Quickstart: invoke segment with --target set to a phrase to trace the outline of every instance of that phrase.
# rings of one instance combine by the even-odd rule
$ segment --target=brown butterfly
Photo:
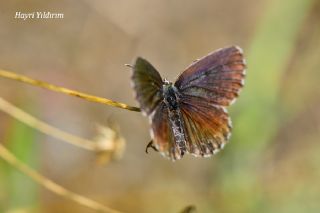
[[[151,135],[153,140],[148,144],[147,148],[152,147],[157,150],[164,156],[174,160],[181,159],[185,153],[189,153],[195,156],[207,157],[213,155],[223,148],[230,138],[232,126],[230,118],[225,107],[233,103],[239,95],[240,89],[244,86],[245,69],[246,67],[242,49],[236,46],[232,46],[225,48],[219,49],[200,59],[191,64],[178,78],[174,84],[162,78],[158,72],[149,62],[142,58],[137,58],[134,65],[132,66],[133,70],[132,80],[137,99],[140,105],[142,112],[149,117],[151,125]]]

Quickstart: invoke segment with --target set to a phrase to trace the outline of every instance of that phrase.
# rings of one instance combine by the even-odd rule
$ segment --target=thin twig
[[[33,79],[26,76],[9,71],[0,69],[0,76],[3,77],[14,80],[30,84],[34,86],[42,87],[43,88],[54,91],[77,97],[82,98],[89,101],[108,105],[132,111],[136,111],[139,112],[141,108],[130,106],[126,104],[118,102],[104,98],[99,97],[87,94],[73,90],[62,87],[57,86],[43,81]]]
[[[88,198],[70,191],[59,185],[35,171],[19,160],[7,149],[0,143],[0,157],[8,163],[44,187],[50,191],[54,193],[67,199],[73,200],[74,202],[92,209],[98,212],[115,213],[122,213],[118,211],[111,209],[111,208],[97,202]]]
[[[29,126],[38,130],[46,134],[79,147],[89,150],[96,151],[102,151],[98,145],[98,144],[93,141],[87,140],[63,131],[44,122],[34,117],[20,109],[16,107],[2,98],[0,96],[0,110],[1,110],[6,113]]]

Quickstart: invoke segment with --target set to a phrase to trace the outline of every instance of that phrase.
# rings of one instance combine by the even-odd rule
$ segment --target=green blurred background
[[[123,159],[105,166],[96,166],[94,154],[72,146],[38,132],[0,112],[0,141],[20,159],[54,181],[71,190],[89,197],[116,209],[126,212],[148,213],[177,212],[187,205],[195,204],[199,213],[216,212],[320,212],[320,109],[320,2],[315,0],[234,0],[227,1],[203,0],[150,1],[146,0],[126,1],[97,0],[41,1],[0,0],[0,67],[59,85],[137,106],[130,84],[130,71],[123,64],[132,62],[136,56],[143,56],[155,65],[164,77],[174,80],[179,73],[194,60],[215,49],[234,44],[241,46],[245,51],[248,67],[245,87],[238,101],[228,109],[233,120],[234,132],[231,141],[222,152],[211,158],[202,159],[186,156],[183,160],[173,163],[163,158],[157,153],[144,154],[145,146],[150,139],[148,121],[141,114],[89,102],[1,78],[0,83],[1,96],[30,113],[53,125],[80,136],[90,138],[94,137],[96,123],[105,124],[110,118],[120,126],[122,136],[126,138],[127,146]],[[93,211],[51,193],[0,160],[0,212],[91,212]],[[16,11],[26,12],[45,11],[64,13],[64,19],[20,20],[14,18]]]

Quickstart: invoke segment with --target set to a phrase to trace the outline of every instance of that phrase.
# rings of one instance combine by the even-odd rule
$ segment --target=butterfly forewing
[[[241,88],[242,88],[245,75],[245,62],[242,51],[239,47],[233,46],[226,48],[220,49],[197,61],[189,66],[178,78],[175,84],[179,91],[182,95],[206,100],[207,102],[215,105],[228,106],[237,98]]]
[[[134,89],[136,93],[136,97],[138,101],[143,112],[149,115],[152,112],[162,99],[161,89],[163,83],[160,75],[158,72],[149,62],[142,58],[137,58],[137,59],[133,67],[133,73],[132,77]]]

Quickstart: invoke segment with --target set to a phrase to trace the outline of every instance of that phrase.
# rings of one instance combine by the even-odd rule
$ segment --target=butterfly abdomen
[[[178,146],[173,146],[172,149],[174,149],[172,153],[176,153],[179,154],[175,156],[183,156],[184,154],[187,150],[186,143],[186,139],[182,117],[179,106],[177,94],[176,90],[172,84],[165,84],[163,87],[163,93],[164,101],[166,105],[168,108],[168,115],[170,123],[170,126],[175,140],[175,144]]]

